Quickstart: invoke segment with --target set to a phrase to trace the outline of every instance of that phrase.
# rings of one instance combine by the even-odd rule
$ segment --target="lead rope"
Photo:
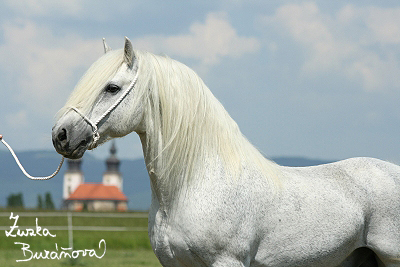
[[[8,149],[10,151],[16,162],[19,167],[26,177],[27,176],[29,179],[34,180],[48,180],[52,178],[57,175],[60,170],[62,166],[64,161],[64,157],[63,156],[58,167],[54,173],[49,176],[43,177],[36,177],[32,176],[28,173],[27,172],[22,165],[19,160],[15,153],[9,144],[4,140],[2,135],[0,135],[0,140]]]

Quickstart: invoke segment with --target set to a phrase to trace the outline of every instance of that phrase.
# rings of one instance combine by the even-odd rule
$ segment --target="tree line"
[[[42,210],[54,210],[55,208],[52,198],[51,194],[52,193],[48,192],[44,194],[44,200],[42,196],[43,195],[38,194],[37,201],[37,209]],[[23,195],[22,193],[18,193],[16,194],[10,194],[7,198],[7,208],[18,208],[22,209],[24,208]]]

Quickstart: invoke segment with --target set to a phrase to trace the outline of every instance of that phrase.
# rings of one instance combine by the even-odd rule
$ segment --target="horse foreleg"
[[[377,267],[379,266],[375,257],[375,254],[372,250],[365,247],[361,247],[353,251],[338,267]]]

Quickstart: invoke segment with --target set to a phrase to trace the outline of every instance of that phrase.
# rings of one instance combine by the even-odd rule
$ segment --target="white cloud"
[[[9,83],[5,85],[14,90],[14,99],[25,107],[36,112],[38,116],[45,114],[54,114],[57,110],[64,103],[76,81],[76,70],[83,71],[96,59],[102,54],[101,40],[86,39],[74,34],[59,36],[48,26],[43,26],[30,19],[14,19],[0,25],[0,30],[3,34],[3,42],[0,46],[0,70],[8,76]],[[239,36],[236,31],[229,22],[225,13],[209,13],[204,23],[196,22],[191,25],[188,34],[169,36],[146,36],[133,40],[137,47],[141,47],[154,52],[163,52],[170,55],[196,60],[203,70],[214,64],[218,64],[223,57],[239,58],[244,54],[257,52],[261,46],[257,38]],[[26,2],[33,5],[36,1]]]
[[[50,18],[56,22],[60,22],[60,18],[64,18],[82,21],[84,20],[89,22],[94,21],[100,22],[111,21],[124,16],[131,15],[141,6],[148,3],[148,1],[142,0],[131,0],[109,1],[87,0],[17,0],[4,0],[1,7],[19,17],[30,18]]]
[[[50,0],[21,0],[17,1],[11,0],[6,0],[5,3],[9,8],[24,16],[37,16],[61,15],[77,16],[81,14],[82,10],[82,1],[78,0],[56,0],[58,1]]]
[[[357,11],[363,15],[367,28],[371,31],[373,38],[372,40],[378,43],[386,45],[389,44],[400,44],[400,8],[386,8],[370,7]]]
[[[381,90],[400,89],[400,65],[397,59],[400,55],[400,49],[393,44],[400,44],[400,9],[368,7],[359,8],[351,5],[345,6],[333,15],[321,11],[315,3],[310,2],[299,4],[290,4],[284,5],[277,9],[273,16],[265,16],[262,20],[266,26],[280,30],[296,42],[302,45],[306,52],[306,56],[302,68],[303,77],[315,77],[315,75],[324,74],[333,72],[340,73],[346,78],[357,82],[366,90]]]
[[[0,29],[3,33],[4,41],[0,48],[0,68],[2,72],[7,73],[9,81],[13,84],[8,84],[8,87],[13,89],[17,100],[22,104],[40,114],[44,114],[49,112],[54,113],[64,102],[75,82],[74,72],[79,69],[87,66],[102,54],[102,47],[101,40],[87,40],[75,35],[61,36],[57,36],[47,27],[41,26],[29,20],[16,20],[0,25]]]
[[[147,36],[140,38],[134,40],[135,46],[156,52],[163,52],[169,55],[198,60],[202,66],[207,66],[213,65],[219,63],[221,59],[225,57],[238,58],[247,53],[252,53],[257,52],[260,48],[260,43],[257,38],[240,36],[229,22],[226,13],[209,13],[204,23],[196,22],[190,26],[189,33],[172,36]]]

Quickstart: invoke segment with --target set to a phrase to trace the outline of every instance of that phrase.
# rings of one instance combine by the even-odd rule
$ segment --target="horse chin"
[[[78,146],[76,149],[67,151],[60,149],[56,146],[55,147],[55,148],[58,154],[59,154],[66,158],[71,159],[78,159],[82,158],[88,148],[87,146]]]
[[[56,149],[57,152],[66,158],[71,159],[78,159],[82,158],[87,149],[87,148],[82,147],[78,147],[78,148],[74,150],[71,152],[59,151]]]
[[[78,159],[82,158],[84,154],[87,151],[85,150],[80,150],[78,151],[74,151],[69,157],[69,159]]]

